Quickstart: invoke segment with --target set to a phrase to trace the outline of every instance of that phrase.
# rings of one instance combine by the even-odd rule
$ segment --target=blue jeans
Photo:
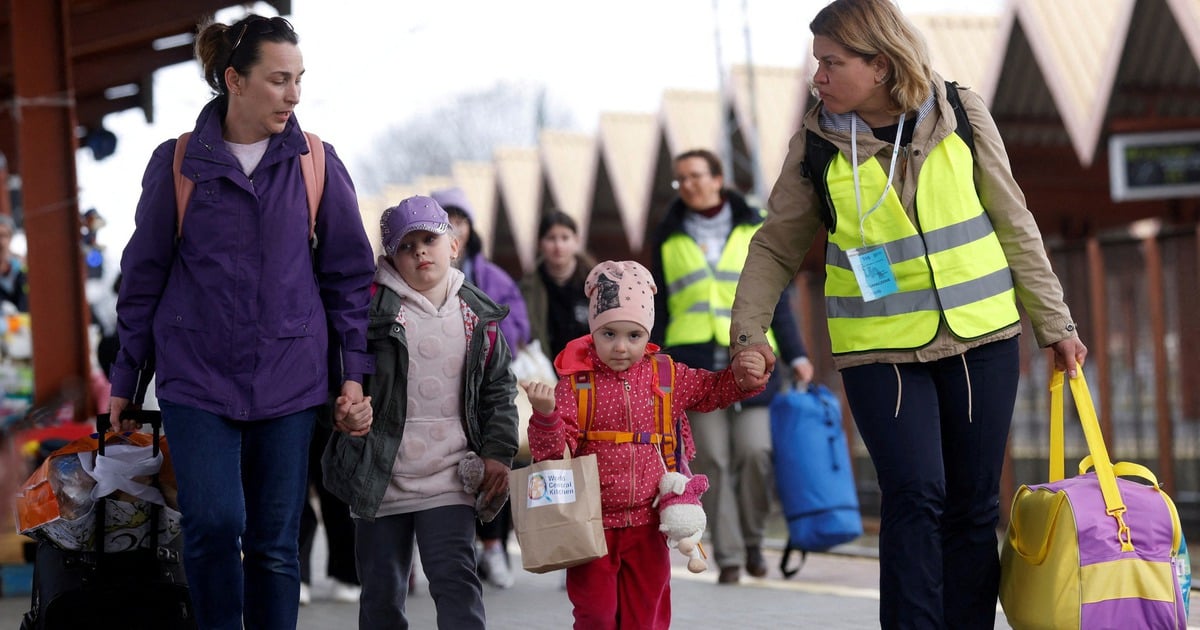
[[[842,370],[845,393],[857,426],[876,468],[881,495],[880,564],[880,623],[882,629],[961,630],[992,629],[1000,579],[996,528],[998,523],[1000,478],[1019,376],[1019,347],[1015,337],[974,348],[963,354],[927,363],[871,364]]]
[[[164,424],[177,480],[184,541],[184,562],[199,627],[206,630],[241,630],[244,626],[248,630],[293,630],[298,616],[299,570],[298,539],[300,518],[307,488],[307,456],[316,416],[312,409],[273,419],[257,421],[234,421],[191,407],[160,401]]]

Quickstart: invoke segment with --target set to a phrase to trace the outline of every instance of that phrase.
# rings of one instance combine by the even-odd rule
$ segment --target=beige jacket
[[[739,282],[732,312],[731,338],[736,352],[740,347],[766,342],[765,333],[781,291],[791,282],[822,225],[817,197],[811,182],[800,173],[806,150],[806,130],[812,129],[850,156],[850,134],[819,128],[820,102],[806,114],[801,130],[792,137],[784,166],[769,199],[767,220],[752,240],[742,277],[754,280]],[[979,196],[991,220],[1010,267],[1018,299],[1029,316],[1037,342],[1044,347],[1077,334],[1059,282],[1051,267],[1036,223],[1012,174],[1003,141],[980,95],[962,87],[959,92],[974,133],[975,181]],[[893,185],[910,217],[916,225],[915,202],[917,180],[927,154],[956,129],[956,119],[945,94],[945,81],[935,75],[936,106],[915,129],[909,151],[901,151]],[[966,341],[954,337],[944,324],[929,345],[914,351],[875,351],[834,356],[836,370],[871,363],[927,362],[959,354],[971,348],[1019,334],[1019,323],[982,338]],[[890,162],[892,143],[879,140],[859,127],[858,150],[861,163],[873,155],[886,171]]]

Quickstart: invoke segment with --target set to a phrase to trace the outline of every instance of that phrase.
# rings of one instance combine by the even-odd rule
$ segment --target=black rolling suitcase
[[[21,630],[58,630],[94,627],[130,630],[176,630],[195,629],[196,625],[183,567],[181,536],[164,545],[159,545],[158,536],[150,535],[150,547],[114,553],[104,553],[104,536],[95,535],[96,547],[91,551],[66,551],[48,542],[38,542],[35,558],[31,609],[23,618]],[[155,411],[125,412],[124,417],[152,424],[154,437],[154,453],[157,454],[162,425],[160,412]],[[107,498],[95,502],[95,522],[104,523]],[[161,508],[155,506],[150,510],[151,532],[157,532]],[[102,435],[108,430],[110,423],[107,413],[97,417],[97,430]],[[104,455],[104,441],[100,439],[98,453]]]

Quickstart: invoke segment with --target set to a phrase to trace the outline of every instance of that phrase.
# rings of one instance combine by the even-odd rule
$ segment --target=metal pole
[[[716,148],[719,156],[729,171],[725,180],[727,186],[731,186],[733,179],[733,162],[731,130],[723,107],[725,93],[724,72],[724,66],[722,55],[721,35],[719,7],[719,0],[713,0],[714,32],[718,94],[718,99],[721,109],[721,126],[722,132],[720,140],[720,146]]]
[[[750,163],[749,168],[754,184],[753,189],[759,204],[765,203],[765,195],[763,174],[759,172],[759,160],[760,132],[758,124],[755,78],[756,71],[752,59],[752,52],[748,4],[748,0],[742,0],[743,24],[744,41],[746,50],[747,83],[750,111],[750,129],[743,132],[746,139],[747,150]]]

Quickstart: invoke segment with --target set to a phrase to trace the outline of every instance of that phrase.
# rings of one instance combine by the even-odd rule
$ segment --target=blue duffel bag
[[[837,398],[825,385],[810,384],[806,390],[790,388],[775,396],[769,407],[776,484],[788,526],[789,539],[779,568],[785,577],[790,577],[800,570],[809,551],[824,551],[862,536],[862,523],[846,438],[842,426],[841,406]],[[793,551],[801,552],[800,566],[787,568]]]

